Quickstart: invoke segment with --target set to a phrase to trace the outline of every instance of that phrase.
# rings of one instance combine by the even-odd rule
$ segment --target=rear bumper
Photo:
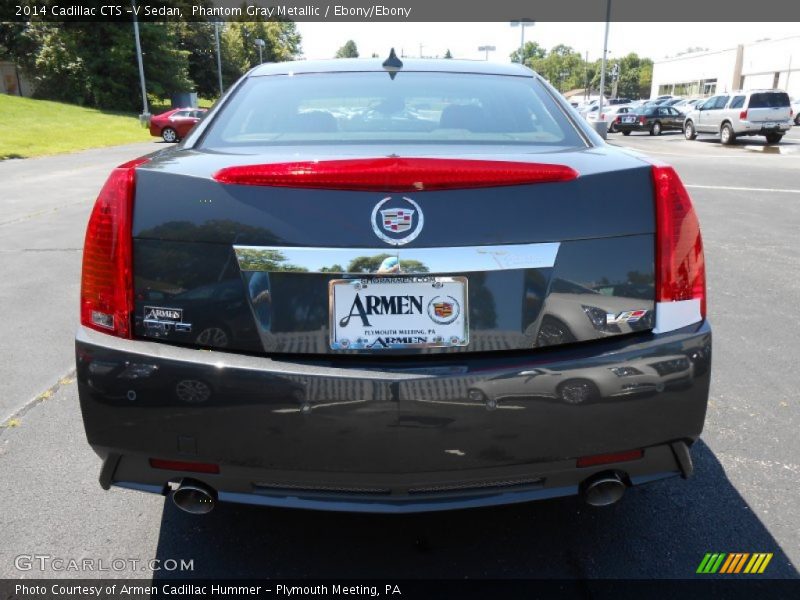
[[[80,401],[89,443],[104,460],[100,483],[160,493],[184,477],[199,480],[216,489],[220,500],[266,505],[377,512],[409,512],[501,504],[577,494],[583,481],[601,471],[615,470],[631,485],[692,471],[687,449],[702,431],[708,395],[711,354],[711,330],[706,322],[665,334],[645,334],[563,348],[510,353],[371,360],[348,357],[283,360],[182,348],[154,342],[122,340],[81,328],[76,341]],[[679,385],[656,385],[649,393],[623,394],[607,373],[613,368],[675,360],[684,355],[693,363]],[[593,467],[577,468],[577,457],[644,448],[642,459]],[[150,468],[150,458],[219,464],[219,474],[191,473]],[[559,395],[562,382],[595,380],[595,395],[575,405],[575,396]]]
[[[740,127],[734,132],[738,135],[766,135],[770,133],[783,134],[787,133],[792,128],[792,121],[790,120],[784,122],[779,122],[769,127],[764,127],[762,123],[754,122],[742,122]]]

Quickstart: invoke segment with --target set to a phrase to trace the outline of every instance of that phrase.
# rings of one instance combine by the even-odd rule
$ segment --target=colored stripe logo
[[[773,553],[706,553],[696,571],[699,574],[738,574],[742,573],[747,574],[762,574],[773,557]]]

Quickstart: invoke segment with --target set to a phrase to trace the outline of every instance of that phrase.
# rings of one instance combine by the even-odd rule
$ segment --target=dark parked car
[[[167,142],[177,142],[188,134],[188,133],[201,119],[207,113],[206,109],[194,108],[180,108],[178,109],[173,109],[151,117],[149,126],[150,134],[156,137],[160,137]]]
[[[182,510],[204,514],[218,501],[346,511],[404,512],[452,509],[581,494],[592,505],[612,504],[631,486],[693,472],[690,449],[703,429],[710,380],[711,332],[706,316],[705,268],[699,222],[676,171],[607,145],[542,77],[523,66],[449,60],[399,60],[392,52],[388,60],[263,64],[238,81],[179,146],[131,161],[114,170],[98,196],[86,233],[76,354],[80,402],[88,441],[102,459],[100,484],[170,495]]]
[[[660,106],[646,106],[631,114],[619,115],[614,122],[615,129],[627,136],[633,131],[646,131],[653,135],[661,135],[662,131],[669,130],[683,130],[684,115],[674,107]]]

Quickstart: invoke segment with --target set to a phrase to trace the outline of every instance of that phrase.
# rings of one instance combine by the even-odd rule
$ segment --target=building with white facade
[[[775,88],[787,91],[791,97],[800,97],[800,35],[780,39],[759,41],[722,50],[693,53],[654,62],[651,97],[667,94],[689,97],[703,97],[739,89],[768,89]]]

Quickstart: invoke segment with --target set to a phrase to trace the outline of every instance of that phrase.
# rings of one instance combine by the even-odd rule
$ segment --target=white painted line
[[[767,192],[784,193],[793,193],[800,194],[800,189],[790,189],[768,188],[737,187],[729,186],[696,185],[696,184],[684,184],[685,188],[703,189],[737,191]]]

